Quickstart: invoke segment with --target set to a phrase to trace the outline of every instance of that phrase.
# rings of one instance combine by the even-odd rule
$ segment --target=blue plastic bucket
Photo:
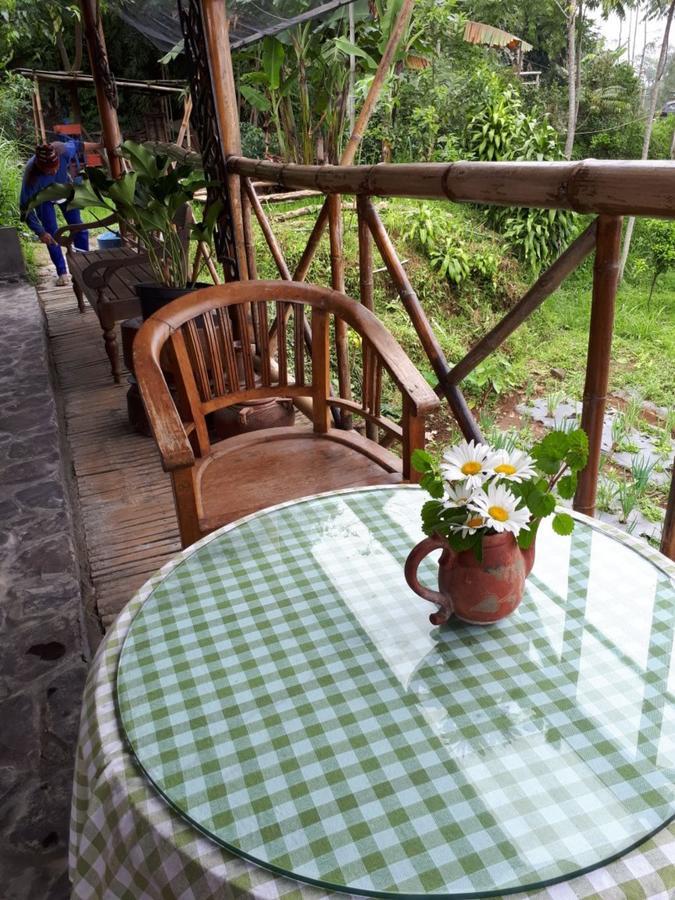
[[[115,248],[123,246],[122,239],[118,233],[110,231],[107,231],[100,235],[97,239],[99,250],[103,250]]]

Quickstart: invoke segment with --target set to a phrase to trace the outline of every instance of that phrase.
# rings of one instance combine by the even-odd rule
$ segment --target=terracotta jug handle
[[[430,621],[434,624],[439,625],[447,622],[453,612],[450,599],[440,592],[426,587],[420,583],[417,577],[418,568],[425,557],[435,549],[441,549],[454,554],[445,539],[438,537],[428,537],[416,545],[407,557],[404,568],[404,574],[406,581],[411,589],[422,598],[431,602],[439,607],[438,611],[430,615]]]

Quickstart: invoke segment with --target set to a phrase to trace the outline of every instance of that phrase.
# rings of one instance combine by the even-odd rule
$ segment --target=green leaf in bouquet
[[[527,507],[534,517],[541,518],[551,515],[555,508],[555,497],[550,493],[540,491],[537,489],[530,493],[527,499]]]
[[[552,523],[553,530],[559,535],[563,536],[570,535],[574,529],[574,519],[568,513],[559,513],[554,516]]]
[[[439,532],[443,527],[442,515],[444,508],[442,503],[437,500],[429,500],[423,504],[421,514],[423,529],[424,533],[430,536]]]
[[[576,491],[577,483],[577,478],[575,473],[570,475],[564,476],[557,482],[557,488],[559,496],[564,499],[572,499]]]
[[[435,472],[426,472],[422,477],[420,481],[420,486],[430,494],[433,498],[440,499],[444,496],[444,487],[442,479]]]
[[[569,444],[565,456],[565,461],[573,472],[577,472],[584,468],[587,464],[589,448],[587,434],[581,429],[577,429],[567,434]]]
[[[433,471],[435,467],[433,457],[427,451],[420,449],[413,450],[411,457],[411,464],[416,471],[423,473]]]
[[[518,544],[521,549],[529,549],[532,545],[535,539],[541,520],[534,518],[527,529],[522,529],[517,536],[517,540]]]

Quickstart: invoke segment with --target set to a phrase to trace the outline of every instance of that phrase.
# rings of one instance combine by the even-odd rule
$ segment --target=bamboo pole
[[[223,155],[227,157],[241,153],[240,130],[237,99],[232,66],[229,39],[229,21],[227,15],[225,0],[201,0],[204,30],[214,105]],[[231,171],[227,179],[227,188],[235,250],[240,280],[247,280],[248,276],[243,219],[241,203],[241,188],[239,176]]]
[[[245,185],[247,180],[242,180],[242,191],[241,196],[242,216],[248,275],[250,279],[257,279],[257,271],[255,251],[255,244],[252,231],[251,212],[251,201],[247,193]]]
[[[329,231],[331,266],[331,287],[343,294],[345,289],[341,200],[339,195],[332,195],[327,198],[329,221]],[[351,401],[352,397],[349,358],[349,351],[346,322],[336,315],[334,322],[339,394],[340,398]],[[342,408],[339,418],[340,427],[345,430],[350,430],[352,426],[352,415]]]
[[[556,291],[565,278],[579,266],[592,250],[595,245],[596,231],[596,221],[594,221],[539,278],[523,297],[491,331],[480,340],[450,372],[448,378],[452,383],[457,384],[461,381],[512,334],[541,304],[549,296]]]
[[[261,229],[282,279],[287,280],[291,280],[291,273],[285,260],[283,253],[257,195],[249,179],[245,178],[243,181],[244,190],[258,221]]]
[[[41,101],[39,83],[36,77],[34,80],[34,91],[33,95],[34,113],[36,132],[36,143],[46,143],[46,132]]]
[[[342,165],[350,165],[353,161],[374,109],[384,86],[386,78],[401,40],[407,28],[413,10],[414,0],[404,0],[395,24],[390,34],[387,44],[380,60],[374,77],[340,161]]]
[[[372,312],[374,308],[373,295],[373,241],[363,211],[363,204],[367,202],[365,197],[356,197],[356,212],[358,224],[359,246],[359,295],[364,306]],[[374,402],[379,395],[377,380],[370,374],[373,367],[377,365],[376,357],[371,348],[363,344],[363,360],[364,382],[363,393],[365,398],[366,392],[365,373],[368,372],[374,388],[368,392]],[[366,419],[366,438],[377,443],[379,435],[376,424]],[[371,409],[376,414],[379,410]]]
[[[529,162],[458,162],[454,163],[380,164],[372,166],[302,166],[234,157],[227,161],[231,171],[290,189],[315,189],[324,193],[357,194],[436,199],[504,206],[518,206],[568,210],[614,216],[630,214],[671,218],[675,207],[675,167],[670,160],[633,161]]]
[[[598,220],[588,351],[581,426],[588,436],[589,446],[588,464],[580,474],[574,504],[576,510],[589,515],[594,515],[599,471],[604,414],[608,384],[615,300],[618,283],[622,219],[617,217],[600,216]]]
[[[191,95],[187,95],[184,102],[184,108],[182,120],[176,140],[176,144],[178,147],[182,147],[183,142],[187,134],[189,134],[189,123],[193,104]]]
[[[448,381],[449,367],[446,358],[404,269],[399,260],[394,247],[370,199],[363,197],[362,202],[362,215],[371,233],[389,273],[421,342],[423,348],[439,380],[439,387],[446,398],[463,433],[467,439],[481,440],[481,433],[459,389]]]
[[[112,178],[119,178],[123,172],[122,161],[117,151],[122,140],[115,103],[115,83],[110,70],[105,39],[100,19],[100,13],[97,0],[80,0],[80,5],[90,64],[95,86],[96,97],[102,133],[102,141],[105,147]]]
[[[664,523],[660,548],[661,552],[670,559],[675,561],[675,465],[674,465],[668,501]]]

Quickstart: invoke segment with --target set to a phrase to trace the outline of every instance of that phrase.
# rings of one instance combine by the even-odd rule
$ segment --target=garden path
[[[91,307],[80,315],[71,288],[54,288],[52,275],[46,270],[37,289],[46,314],[49,339],[54,363],[56,389],[62,400],[66,436],[72,461],[86,548],[86,560],[93,589],[94,607],[105,629],[144,581],[180,549],[169,478],[162,470],[153,440],[133,432],[128,422],[125,397],[128,386],[124,376],[120,385],[113,383],[98,321]]]

